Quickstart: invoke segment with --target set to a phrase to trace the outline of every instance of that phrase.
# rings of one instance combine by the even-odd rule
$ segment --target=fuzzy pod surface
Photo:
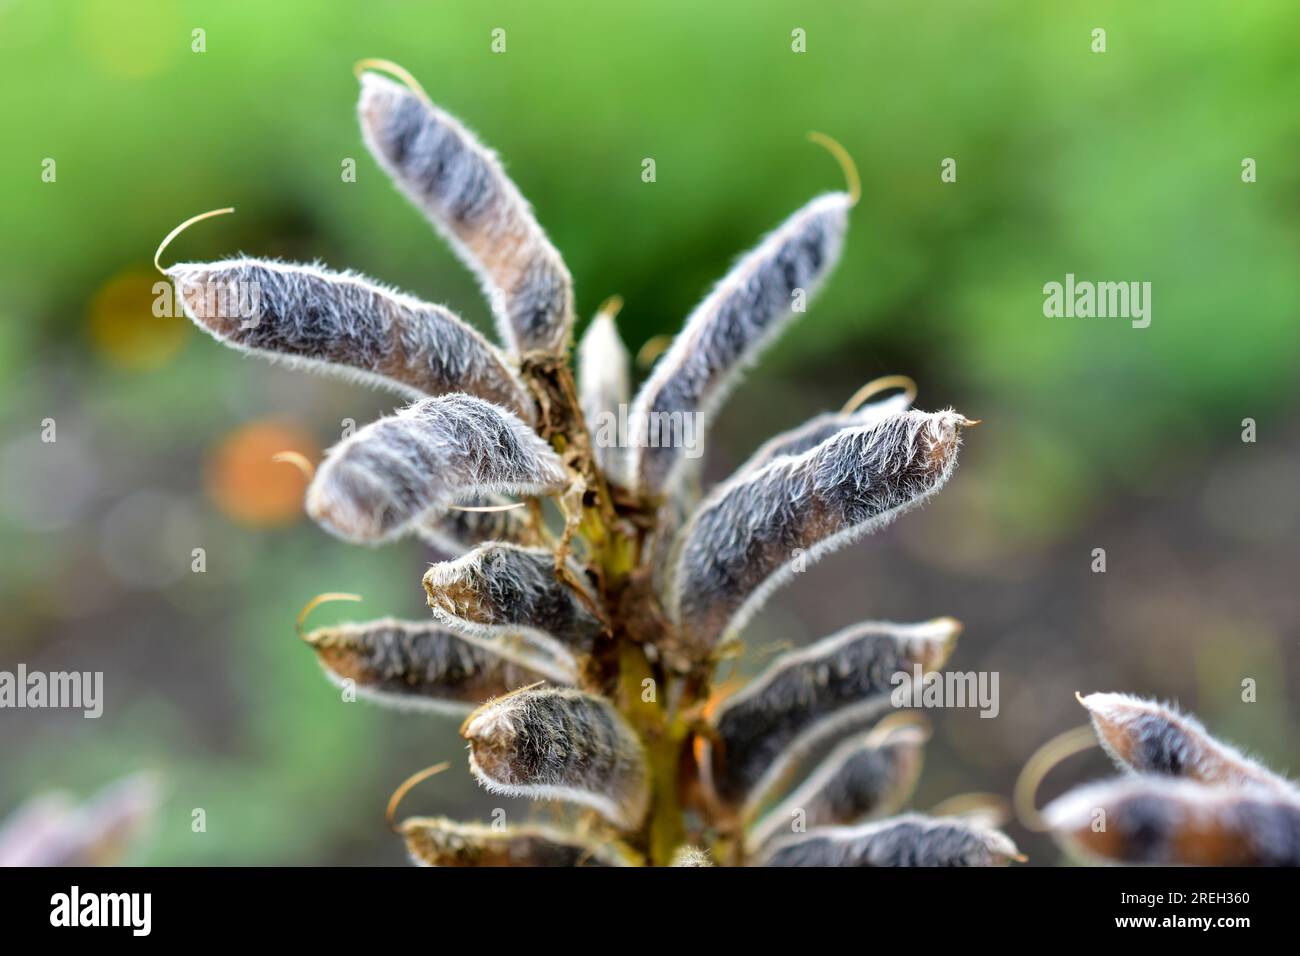
[[[483,705],[466,719],[460,731],[470,746],[470,770],[489,791],[538,799],[560,799],[591,807],[621,829],[634,830],[645,816],[649,802],[649,787],[644,748],[633,730],[608,700],[582,691],[565,688],[542,688],[520,691]]]
[[[780,656],[756,679],[719,705],[711,719],[717,741],[705,744],[703,766],[715,794],[726,804],[746,803],[752,810],[814,747],[877,717],[890,708],[896,674],[912,675],[915,666],[928,673],[944,665],[960,631],[960,625],[950,617],[912,625],[868,622],[849,627],[800,650]]]
[[[720,486],[701,505],[683,531],[669,586],[669,613],[684,632],[684,653],[697,658],[708,656],[722,639],[740,630],[773,591],[790,578],[800,561],[807,564],[876,530],[938,492],[955,468],[963,417],[951,410],[937,413],[903,412],[869,425],[842,430],[800,455],[779,457],[754,472],[741,474]]]
[[[566,469],[550,447],[522,421],[508,410],[468,395],[458,394],[423,400],[368,425],[332,448],[309,486],[306,509],[318,524],[340,537],[356,543],[376,544],[392,539],[453,502],[496,494],[547,495],[563,490],[567,482]]]
[[[759,865],[779,867],[979,867],[1002,866],[1019,857],[1015,844],[1000,831],[956,818],[933,818],[918,814],[908,814],[855,827],[825,827],[777,841],[759,858]]]
[[[652,497],[673,492],[685,461],[685,450],[680,443],[656,441],[656,428],[687,415],[696,418],[702,431],[738,380],[743,369],[754,362],[796,313],[794,303],[799,292],[810,298],[838,260],[853,199],[843,192],[820,195],[795,213],[738,262],[690,316],[637,395],[630,416],[634,430],[631,480],[642,493]]]
[[[442,867],[569,867],[590,866],[603,867],[632,865],[630,858],[618,848],[602,844],[553,828],[533,825],[498,829],[485,825],[461,823],[443,818],[414,817],[403,821],[399,827],[411,859],[416,865]]]
[[[1213,866],[1300,866],[1300,802],[1267,788],[1208,786],[1187,780],[1141,775],[1076,788],[1049,804],[1042,813],[1058,842],[1067,849],[1087,858],[1135,864]]]
[[[532,398],[496,348],[479,333],[447,309],[420,301],[355,274],[331,272],[319,267],[245,258],[204,264],[182,263],[168,268],[188,317],[216,339],[238,350],[384,387],[410,398],[464,392],[505,407],[527,422],[536,417]],[[240,307],[232,310],[222,292],[235,289]]]
[[[488,699],[540,681],[543,676],[431,624],[386,618],[376,621],[346,624],[314,630],[305,636],[331,682],[352,681],[359,695],[401,707],[461,714]]]
[[[413,91],[374,72],[364,72],[357,112],[367,147],[410,201],[421,210],[480,280],[491,305],[501,337],[517,355],[536,350],[557,354],[567,345],[573,321],[572,279],[561,257],[536,220],[531,208],[494,155],[463,124]]]

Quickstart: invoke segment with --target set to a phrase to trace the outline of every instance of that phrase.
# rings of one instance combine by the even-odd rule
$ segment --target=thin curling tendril
[[[861,196],[861,184],[859,174],[855,164],[847,150],[837,141],[826,134],[811,130],[808,134],[809,140],[827,149],[840,165],[844,174],[850,198],[850,204],[856,206]]]
[[[1037,792],[1042,782],[1051,770],[1068,758],[1098,745],[1091,725],[1083,725],[1062,733],[1042,745],[1028,760],[1017,778],[1013,793],[1013,802],[1017,818],[1028,829],[1035,832],[1045,832],[1048,828],[1036,805]]]
[[[234,213],[234,207],[227,207],[221,209],[213,210],[196,215],[186,220],[177,226],[162,240],[155,253],[153,260],[154,266],[160,274],[167,275],[166,271],[160,266],[160,259],[161,255],[173,240],[191,225],[203,220],[221,215]]]

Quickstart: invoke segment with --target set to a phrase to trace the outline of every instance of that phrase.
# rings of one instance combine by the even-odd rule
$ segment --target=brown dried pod
[[[1149,773],[1188,778],[1202,783],[1232,786],[1260,785],[1295,794],[1292,784],[1227,744],[1216,739],[1191,715],[1181,713],[1170,706],[1131,695],[1115,693],[1095,693],[1079,697],[1080,703],[1089,711],[1097,736],[1103,747],[1122,769],[1138,773]]]
[[[1124,778],[1077,788],[1049,804],[1042,813],[1057,840],[1068,850],[1093,859],[1136,864],[1216,866],[1300,866],[1300,802],[1268,787],[1207,786],[1193,781],[1154,776]]]

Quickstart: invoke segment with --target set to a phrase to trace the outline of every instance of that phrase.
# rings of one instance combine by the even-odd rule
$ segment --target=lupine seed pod
[[[351,623],[317,629],[303,636],[315,651],[328,678],[336,684],[351,680],[360,696],[404,708],[463,714],[489,698],[535,683],[547,676],[520,666],[480,646],[430,624],[387,618],[363,623]]]
[[[893,814],[906,804],[914,789],[921,770],[924,744],[929,736],[928,728],[919,720],[891,724],[887,718],[879,728],[843,741],[817,766],[804,782],[754,827],[746,839],[751,852],[772,839],[788,832],[797,821],[804,828],[849,824]]]
[[[653,497],[672,491],[685,456],[680,442],[663,442],[661,423],[690,416],[697,421],[696,431],[701,433],[736,382],[742,369],[753,363],[796,313],[792,307],[800,291],[810,298],[839,258],[853,197],[843,193],[822,194],[803,207],[747,254],[724,278],[688,318],[682,330],[638,393],[631,410],[633,479],[641,493]]]
[[[333,273],[317,267],[244,258],[204,264],[186,262],[168,268],[188,317],[216,339],[237,349],[388,388],[410,398],[464,392],[505,407],[529,423],[536,417],[533,400],[495,347],[479,333],[444,307],[428,304],[351,273]]]
[[[470,769],[489,791],[538,799],[559,799],[591,807],[623,830],[635,829],[645,816],[649,801],[648,775],[643,747],[632,728],[608,700],[574,689],[543,688],[516,692],[483,705],[467,718],[460,731],[470,745]]]
[[[779,457],[800,455],[845,429],[872,425],[892,415],[908,411],[912,400],[910,395],[898,394],[865,405],[851,413],[828,412],[814,417],[799,427],[776,435],[763,444],[735,471],[735,475],[753,472]]]
[[[564,489],[567,480],[563,464],[547,444],[510,411],[479,399],[459,394],[423,400],[364,427],[331,449],[308,490],[306,508],[316,522],[342,539],[373,545],[394,538],[454,502],[495,494],[548,495]]]
[[[1296,794],[1292,784],[1209,734],[1196,718],[1154,701],[1120,693],[1094,693],[1078,700],[1089,711],[1096,734],[1103,747],[1122,769],[1138,773],[1149,773],[1186,778],[1207,784],[1222,784],[1230,786],[1260,785]]]
[[[1089,858],[1136,864],[1221,866],[1300,866],[1300,802],[1267,788],[1208,786],[1192,781],[1147,775],[1114,780],[1078,788],[1050,803],[1043,814],[1057,841],[1070,850]]]
[[[502,496],[489,496],[472,502],[472,508],[457,508],[444,514],[432,516],[414,527],[415,534],[428,543],[449,554],[459,554],[487,541],[498,541],[526,545],[537,544],[537,536],[526,509],[505,507],[510,503]],[[475,510],[481,507],[493,510]]]
[[[707,852],[697,847],[687,845],[683,845],[675,851],[669,865],[675,868],[707,868],[716,866]]]
[[[538,224],[531,209],[494,154],[482,145],[458,120],[429,103],[421,95],[374,72],[364,72],[358,110],[366,146],[410,201],[428,217],[480,280],[494,312],[502,338],[517,355],[536,349],[558,354],[566,347],[573,319],[572,280],[562,258]]]
[[[781,656],[750,684],[720,704],[710,720],[723,752],[719,755],[713,742],[702,741],[701,771],[716,797],[730,806],[745,801],[746,816],[789,776],[791,768],[818,746],[873,719],[890,707],[897,673],[905,673],[910,678],[918,665],[924,674],[944,666],[960,631],[960,624],[949,617],[918,624],[864,623],[842,630],[807,647]]]
[[[734,635],[761,606],[767,596],[791,576],[801,560],[807,564],[874,531],[936,493],[955,469],[960,427],[969,422],[950,410],[933,414],[909,410],[871,425],[843,430],[800,456],[777,458],[754,473],[744,473],[723,484],[706,499],[682,533],[668,596],[670,613],[684,632],[683,654],[699,659],[708,656],[724,636]]]
[[[557,578],[554,556],[549,550],[489,542],[455,560],[431,565],[422,581],[434,620],[444,627],[494,648],[500,642],[521,637],[573,668],[580,657],[589,654],[603,631],[603,624],[591,611],[595,595]]]
[[[614,307],[609,306],[596,315],[579,342],[577,353],[577,375],[581,410],[592,437],[598,463],[607,476],[616,481],[623,481],[623,448],[618,444],[617,425],[620,407],[629,401],[629,355],[619,335],[612,314]]]
[[[907,814],[854,827],[824,827],[773,842],[756,861],[758,865],[778,867],[983,867],[1007,865],[1013,859],[1022,859],[1013,841],[1002,832],[955,818],[933,818],[918,814]]]
[[[531,825],[498,829],[485,825],[461,823],[442,818],[415,817],[403,821],[398,828],[405,841],[410,858],[416,865],[442,867],[524,867],[629,866],[635,863],[630,854],[615,845],[599,843],[549,827]]]

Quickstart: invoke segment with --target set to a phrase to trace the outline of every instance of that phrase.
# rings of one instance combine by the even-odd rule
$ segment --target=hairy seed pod
[[[706,868],[715,866],[714,862],[706,851],[694,846],[683,845],[674,852],[669,865],[675,868]]]
[[[580,340],[577,351],[577,372],[580,406],[592,438],[597,462],[608,477],[616,481],[624,481],[622,454],[624,450],[618,443],[617,426],[620,408],[629,401],[629,356],[609,311],[602,310],[593,320]]]
[[[701,432],[737,381],[742,370],[754,361],[797,312],[792,308],[800,292],[810,298],[839,258],[852,198],[843,192],[818,196],[794,214],[738,262],[691,315],[638,394],[632,408],[634,483],[643,494],[653,497],[673,491],[685,457],[681,442],[664,441],[664,425],[690,418]]]
[[[433,618],[442,626],[491,647],[515,637],[544,650],[567,666],[576,667],[578,658],[591,652],[604,627],[589,607],[597,599],[588,591],[581,591],[557,577],[554,555],[548,550],[492,542],[480,546],[458,559],[432,565],[422,579]],[[577,578],[577,570],[571,566],[572,577]]]
[[[1193,781],[1141,775],[1080,787],[1050,803],[1043,814],[1057,841],[1070,850],[1088,858],[1137,864],[1220,866],[1300,866],[1300,802],[1267,788],[1208,786]]]
[[[623,830],[635,829],[645,817],[649,801],[648,775],[644,751],[635,732],[607,700],[578,690],[544,688],[517,692],[484,704],[467,718],[460,731],[470,745],[470,769],[489,791],[538,799],[559,799],[591,807]]]
[[[928,728],[918,720],[890,725],[888,717],[879,728],[843,741],[816,768],[804,782],[754,827],[746,840],[751,851],[788,831],[796,820],[805,828],[856,823],[865,819],[883,817],[897,812],[911,797],[921,770],[924,744],[929,736]]]
[[[363,73],[358,115],[367,147],[409,200],[422,211],[479,278],[493,310],[501,336],[518,355],[535,349],[557,354],[566,347],[573,319],[572,280],[562,259],[537,222],[530,207],[495,157],[461,123],[411,90],[373,72]]]
[[[1006,865],[1011,859],[1022,859],[1011,839],[999,831],[954,818],[933,818],[918,814],[907,814],[885,820],[852,827],[828,827],[816,829],[772,843],[757,861],[758,865],[780,867],[983,867]]]
[[[1103,747],[1122,769],[1138,773],[1149,773],[1188,778],[1203,783],[1233,786],[1260,785],[1295,793],[1291,784],[1230,746],[1213,738],[1197,720],[1166,705],[1127,694],[1095,693],[1078,699],[1089,712],[1096,734]]]
[[[559,492],[568,483],[563,465],[552,449],[522,421],[506,409],[460,393],[421,401],[364,427],[332,448],[308,489],[306,510],[323,528],[350,542],[374,544],[391,539],[454,502],[495,494],[547,495]]]
[[[354,682],[358,695],[397,707],[461,714],[485,700],[540,681],[545,675],[517,665],[486,649],[430,624],[388,618],[364,623],[351,623],[317,629],[305,635],[330,680],[339,685],[346,680]]]
[[[458,508],[441,515],[432,516],[415,527],[415,534],[430,545],[449,554],[459,554],[485,542],[496,541],[527,545],[537,544],[538,537],[525,508],[506,507],[511,503],[502,497],[493,495],[472,502],[470,509]]]
[[[944,665],[960,631],[960,624],[949,617],[918,624],[862,623],[842,630],[807,647],[778,657],[767,670],[736,694],[722,702],[711,718],[722,753],[709,741],[703,744],[702,772],[718,798],[732,806],[746,800],[747,815],[787,778],[793,766],[818,746],[875,718],[889,708],[897,674],[910,676],[918,665],[926,674]]]
[[[405,841],[410,858],[417,865],[443,867],[522,867],[629,866],[635,862],[630,855],[615,844],[604,845],[554,828],[531,825],[498,829],[486,825],[461,823],[442,818],[415,817],[403,821],[398,828]]]
[[[773,591],[790,578],[795,569],[875,531],[936,493],[955,469],[962,417],[951,410],[937,413],[904,412],[871,425],[843,430],[800,456],[778,458],[754,473],[742,474],[720,486],[706,499],[683,531],[668,595],[670,614],[684,632],[683,654],[698,659],[707,657],[724,637],[736,634]]]
[[[244,258],[207,264],[185,263],[168,268],[188,316],[217,340],[240,350],[387,388],[412,399],[462,392],[493,402],[531,423],[536,415],[533,400],[497,350],[484,337],[450,311],[384,287],[353,273],[333,273],[318,267]]]
[[[866,405],[851,413],[829,412],[816,416],[797,428],[778,434],[763,444],[735,471],[735,475],[756,471],[776,458],[803,454],[845,429],[872,425],[893,415],[910,410],[911,396],[904,394],[897,394]]]

